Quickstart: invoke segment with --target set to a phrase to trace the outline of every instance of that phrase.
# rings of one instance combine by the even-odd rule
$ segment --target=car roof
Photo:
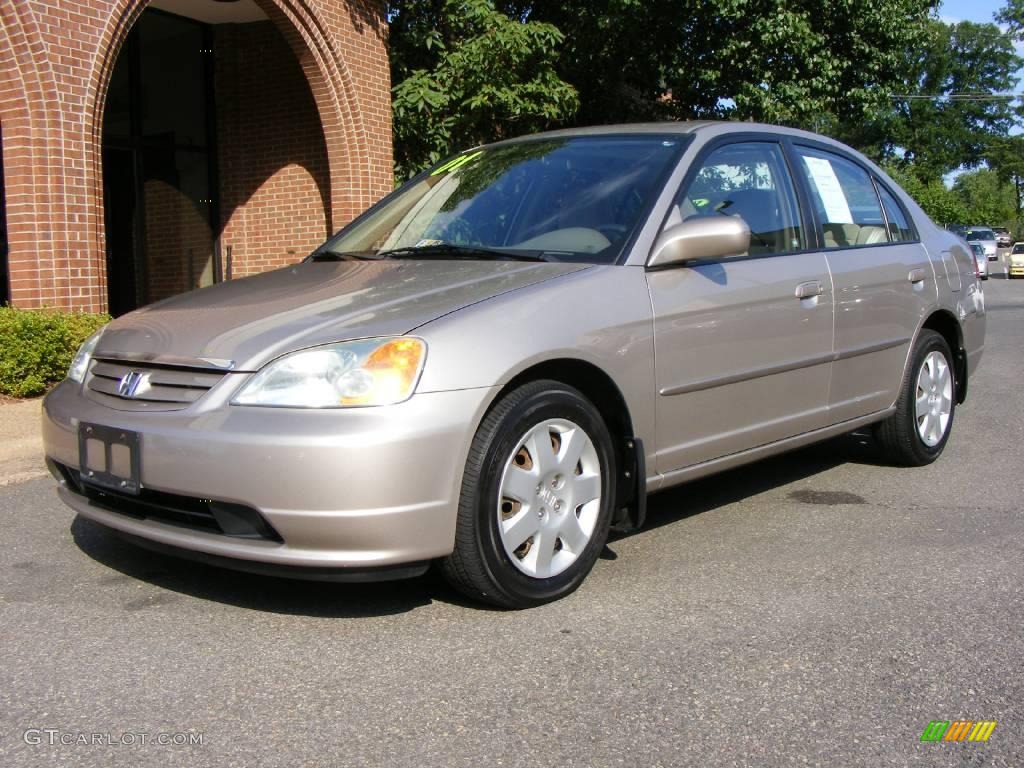
[[[688,135],[706,132],[713,132],[717,134],[740,133],[772,133],[804,138],[831,144],[849,151],[851,148],[829,137],[798,129],[762,123],[731,121],[707,121],[673,121],[614,124],[562,129],[530,134],[497,142],[489,146],[496,146],[516,142],[550,138],[561,138],[634,135],[660,135],[671,134]]]

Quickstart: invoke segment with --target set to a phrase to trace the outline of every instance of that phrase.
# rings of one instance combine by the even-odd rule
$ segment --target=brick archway
[[[57,0],[52,5],[4,4],[2,43],[9,41],[7,59],[24,66],[4,67],[8,73],[24,72],[29,65],[38,83],[19,82],[9,74],[0,80],[0,116],[4,124],[4,161],[7,172],[8,211],[15,214],[10,224],[12,303],[25,307],[50,305],[96,311],[106,308],[106,269],[104,253],[102,138],[107,89],[123,42],[150,0],[77,0],[74,5]],[[327,226],[335,230],[391,188],[390,98],[383,3],[366,0],[254,0],[287,41],[309,83],[326,141],[330,184]]]
[[[30,7],[15,3],[5,4],[0,6],[0,118],[3,126],[3,150],[2,155],[7,213],[10,281],[9,294],[13,304],[19,296],[27,293],[36,298],[36,305],[58,304],[57,289],[69,279],[69,274],[58,274],[53,260],[33,260],[29,255],[43,242],[53,242],[54,219],[62,215],[53,202],[63,196],[64,176],[52,173],[48,159],[53,153],[53,137],[46,119],[33,109],[29,94],[36,94],[43,100],[56,100],[57,90],[53,69],[42,59],[42,39],[37,20]],[[24,201],[33,201],[30,208]]]

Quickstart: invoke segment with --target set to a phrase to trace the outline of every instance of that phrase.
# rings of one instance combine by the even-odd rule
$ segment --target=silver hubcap
[[[568,420],[552,419],[536,425],[521,438],[505,465],[497,498],[497,524],[502,544],[512,563],[526,575],[536,578],[547,578],[563,572],[582,554],[593,534],[600,510],[601,474],[599,459],[593,442],[582,428]]]
[[[941,441],[946,432],[949,423],[952,406],[952,378],[946,358],[941,353],[934,351],[927,355],[919,371],[916,393],[916,417],[919,436],[926,445],[933,448]]]

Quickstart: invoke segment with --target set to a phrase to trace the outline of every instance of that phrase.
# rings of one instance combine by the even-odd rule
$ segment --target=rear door
[[[658,472],[666,473],[808,431],[825,425],[832,341],[832,289],[825,256],[817,249],[809,249],[792,174],[781,144],[769,137],[715,142],[700,154],[685,179],[665,227],[690,218],[729,215],[742,217],[751,228],[751,245],[747,258],[707,261],[647,273],[655,321],[656,400]]]
[[[815,220],[816,234],[828,262],[835,293],[835,325],[834,358],[829,396],[830,420],[837,423],[889,408],[896,400],[910,344],[924,316],[937,299],[936,275],[927,253],[897,197],[855,157],[835,149],[799,143],[792,145],[801,180],[806,186]]]

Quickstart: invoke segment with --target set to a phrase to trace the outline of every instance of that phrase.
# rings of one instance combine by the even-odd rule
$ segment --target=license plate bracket
[[[78,430],[80,479],[83,483],[137,496],[141,488],[140,447],[140,435],[136,432],[98,424],[81,423]]]

